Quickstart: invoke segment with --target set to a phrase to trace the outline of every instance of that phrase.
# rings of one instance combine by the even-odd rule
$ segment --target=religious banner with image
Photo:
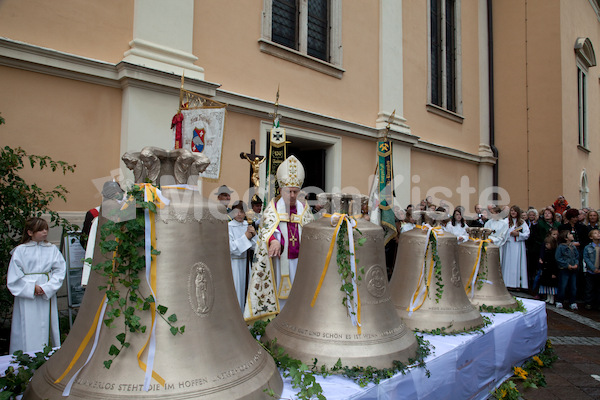
[[[393,204],[393,194],[392,190],[393,182],[392,155],[392,144],[386,137],[383,141],[379,141],[377,149],[378,165],[378,185],[379,203],[378,207],[380,211],[380,223],[384,230],[384,237],[386,245],[396,235],[395,216],[392,208]]]
[[[219,108],[206,108],[182,109],[181,113],[183,117],[182,126],[182,148],[186,149],[192,152],[204,153],[211,161],[206,170],[199,175],[199,177],[217,180],[220,174],[225,113],[225,107]]]
[[[287,157],[286,145],[287,145],[285,129],[280,127],[278,117],[276,117],[274,121],[273,127],[270,132],[270,144],[267,168],[267,195],[264,200],[265,206],[271,198],[276,197],[279,193],[279,188],[278,183],[275,177],[279,167]]]

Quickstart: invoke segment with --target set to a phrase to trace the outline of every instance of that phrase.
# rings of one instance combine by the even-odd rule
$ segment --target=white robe
[[[506,220],[498,220],[490,219],[485,223],[484,227],[490,229],[495,232],[490,234],[489,239],[491,239],[493,244],[494,244],[500,248],[503,246],[507,239],[508,224]]]
[[[29,352],[39,351],[52,340],[52,347],[60,347],[60,340],[58,311],[56,293],[61,288],[66,272],[66,262],[56,246],[46,242],[39,242],[31,241],[14,248],[7,274],[7,286],[11,293],[15,296],[9,350],[11,354],[18,350]],[[40,296],[34,296],[35,284],[43,288],[44,294]]]
[[[248,224],[246,220],[239,222],[235,220],[231,220],[228,224],[229,236],[229,243],[233,280],[234,285],[238,301],[242,312],[244,311],[246,295],[245,286],[247,270],[247,261],[246,263],[247,251],[254,248],[257,240],[256,234],[252,239],[248,239],[246,235]]]
[[[443,230],[456,236],[457,236],[458,243],[462,243],[469,240],[469,236],[466,230],[466,224],[464,227],[459,224],[455,225],[452,224],[452,220],[443,227]]]
[[[507,240],[501,249],[502,257],[501,261],[503,278],[506,286],[513,288],[528,288],[527,261],[525,242],[530,237],[530,232],[526,222],[521,225],[521,230],[516,238],[509,235],[517,228],[513,222],[513,226],[508,228],[507,235]]]

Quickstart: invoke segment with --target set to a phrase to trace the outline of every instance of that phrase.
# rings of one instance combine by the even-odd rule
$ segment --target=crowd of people
[[[600,220],[598,211],[584,207],[580,210],[571,207],[561,195],[553,204],[538,210],[533,207],[523,210],[517,206],[505,207],[476,205],[472,214],[460,206],[451,211],[447,205],[434,205],[429,197],[421,202],[415,209],[421,211],[438,211],[444,230],[456,236],[459,245],[470,240],[467,227],[479,227],[490,228],[490,241],[499,247],[502,275],[507,288],[518,291],[529,290],[534,296],[560,308],[578,309],[577,301],[583,302],[586,309],[600,308]],[[228,216],[229,242],[234,285],[240,308],[247,320],[259,317],[266,312],[270,315],[278,313],[285,303],[293,282],[297,265],[302,226],[319,216],[321,210],[309,207],[299,198],[304,177],[303,167],[295,157],[291,156],[278,171],[277,177],[282,191],[281,196],[271,201],[263,212],[261,199],[254,195],[248,208],[241,200],[230,205],[232,191],[225,184],[216,191],[217,199]],[[15,250],[8,269],[7,286],[15,297],[11,337],[11,352],[18,350],[37,350],[51,338],[53,345],[59,345],[56,294],[65,276],[65,262],[57,248],[47,242],[48,225],[42,218],[32,218],[25,226],[22,243]],[[411,204],[406,209],[394,208],[397,232],[396,238],[388,243],[386,250],[388,277],[392,274],[399,239],[403,233],[416,227],[415,210]],[[258,302],[270,297],[270,308],[257,306]],[[369,220],[369,210],[366,203],[362,207],[363,218]],[[273,262],[272,268],[264,268]]]
[[[464,208],[460,206],[451,211],[446,205],[434,205],[429,197],[420,202],[416,209],[420,211],[440,211],[449,217],[442,221],[443,230],[457,236],[459,244],[470,240],[466,227],[484,227],[492,230],[490,237],[492,243],[499,246],[503,278],[507,288],[517,291],[528,290],[537,299],[543,298],[548,304],[555,304],[557,308],[569,307],[574,310],[578,308],[577,302],[583,302],[586,309],[600,308],[600,230],[598,210],[585,207],[580,210],[570,207],[564,196],[559,196],[554,203],[541,209],[530,207],[525,210],[516,205],[501,207],[489,204],[485,209],[479,204],[474,207],[474,213],[467,215]],[[410,204],[405,210],[396,207],[395,212],[397,220],[398,241],[401,234],[415,227],[414,208]]]

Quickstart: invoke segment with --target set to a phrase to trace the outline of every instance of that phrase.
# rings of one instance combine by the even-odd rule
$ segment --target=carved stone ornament
[[[210,161],[207,156],[201,153],[191,152],[185,149],[165,150],[157,147],[147,146],[140,152],[126,153],[122,155],[122,160],[129,169],[133,171],[135,183],[143,183],[149,180],[156,186],[161,181],[161,177],[170,178],[171,183],[180,184],[197,183],[198,175],[206,169],[210,163]]]

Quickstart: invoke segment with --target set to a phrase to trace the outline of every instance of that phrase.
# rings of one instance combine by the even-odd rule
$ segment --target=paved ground
[[[600,399],[600,310],[584,310],[583,304],[579,304],[580,309],[576,311],[561,309],[551,306],[547,306],[548,325],[548,335],[559,358],[552,367],[544,370],[547,386],[543,388],[524,390],[523,397],[527,400],[583,400]],[[521,293],[513,293],[517,296],[526,297]]]

